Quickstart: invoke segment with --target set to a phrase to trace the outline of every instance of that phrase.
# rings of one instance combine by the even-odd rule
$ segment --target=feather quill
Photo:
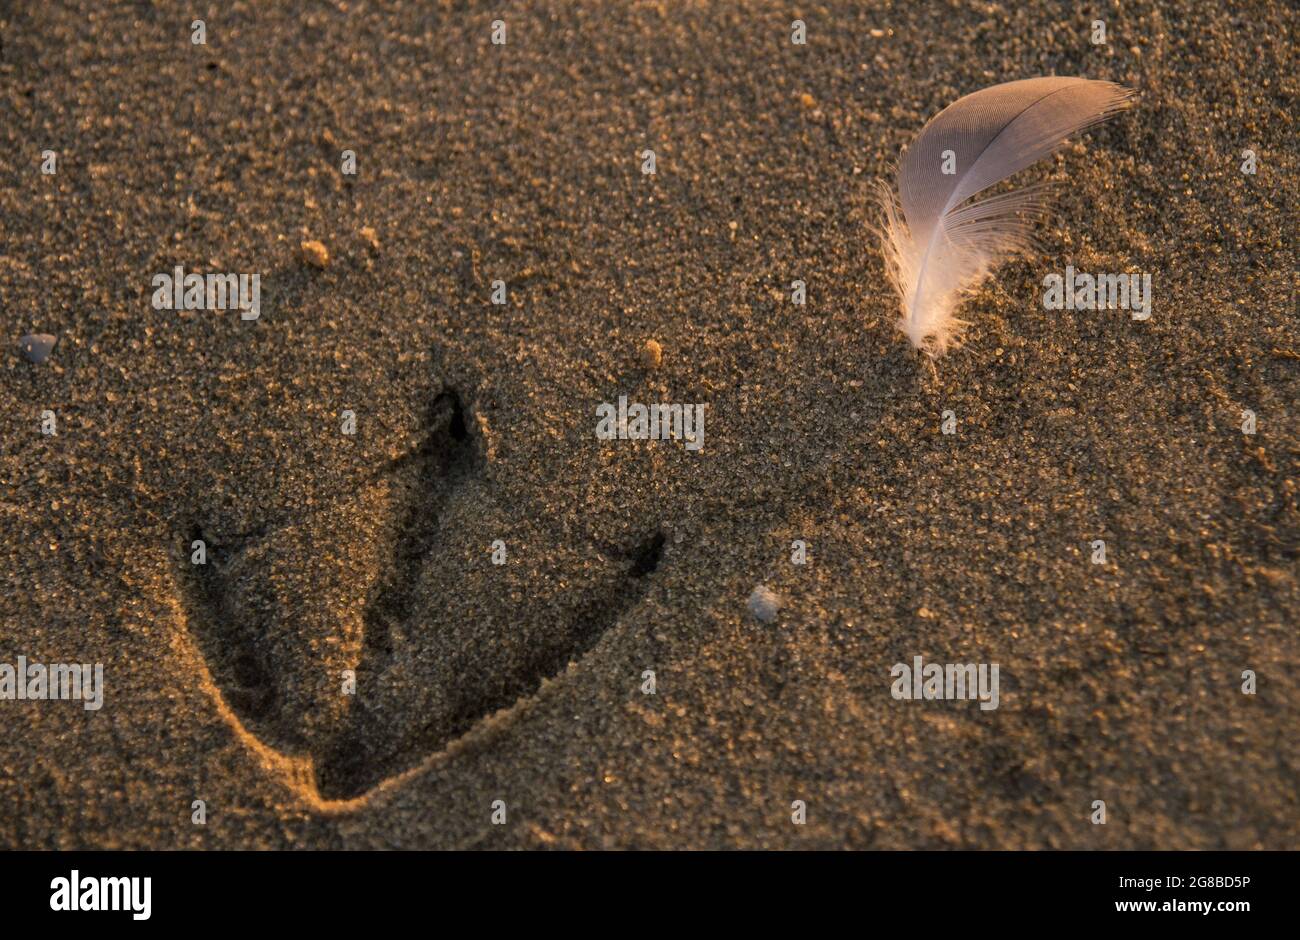
[[[976,288],[1001,262],[1032,247],[1031,225],[1047,212],[1047,186],[1030,186],[971,203],[972,197],[1054,152],[1071,136],[1130,106],[1132,91],[1109,82],[1066,77],[1043,77],[999,84],[960,98],[928,122],[909,146],[897,170],[897,196],[884,183],[880,184],[884,223],[881,237],[890,277],[901,299],[902,315],[898,325],[915,347],[936,358],[958,342],[966,323],[953,316],[963,294]],[[954,172],[944,174],[945,162]]]

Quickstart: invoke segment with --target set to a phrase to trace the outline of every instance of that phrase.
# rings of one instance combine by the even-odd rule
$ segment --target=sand
[[[1294,848],[1300,835],[1297,544],[1296,10],[1288,4],[1127,3],[1108,15],[1108,45],[1090,43],[1091,13],[1068,3],[820,3],[802,10],[808,44],[790,43],[791,8],[778,4],[381,4],[224,3],[207,8],[205,45],[191,44],[190,10],[134,3],[14,4],[0,14],[0,340],[0,661],[103,664],[103,708],[66,701],[0,701],[0,846],[43,848]],[[872,189],[928,117],[978,87],[1043,73],[1110,79],[1137,89],[1137,106],[1022,175],[1061,184],[1037,256],[1008,264],[965,305],[967,344],[928,369],[900,334],[877,243]],[[1153,313],[1043,309],[1041,281],[1065,269],[1151,274]],[[260,274],[261,312],[154,309],[152,278],[174,270]],[[704,442],[598,439],[596,407],[627,401],[705,405]],[[890,667],[925,662],[999,664],[1000,702],[897,700]],[[18,340],[31,332],[59,338],[45,363],[28,362]],[[807,304],[791,303],[791,281],[806,281]]]

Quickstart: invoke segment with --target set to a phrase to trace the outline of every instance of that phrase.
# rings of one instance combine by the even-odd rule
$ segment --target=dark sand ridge
[[[348,12],[233,2],[210,11],[207,47],[188,44],[190,12],[96,3],[77,13],[26,3],[1,18],[0,323],[11,349],[0,365],[1,658],[105,663],[105,708],[0,701],[0,846],[638,846],[1295,847],[1297,839],[1296,541],[1296,11],[1263,2],[1231,14],[1197,4],[1131,4],[1109,18],[1110,51],[1087,42],[1089,14],[1064,4],[823,6],[804,12],[810,43],[791,47],[785,6],[544,5],[508,14],[509,45],[487,44],[494,9],[351,3]],[[872,223],[871,188],[924,120],[965,92],[1003,80],[1053,73],[1113,79],[1139,91],[1137,106],[1022,177],[1063,182],[1039,257],[1009,265],[962,310],[972,334],[931,376],[898,333]],[[595,405],[618,397],[707,404],[706,448],[595,440]],[[1040,280],[1069,263],[1080,270],[1151,272],[1156,306],[1143,325],[1118,312],[1043,311]],[[152,310],[150,277],[174,267],[263,274],[262,318]],[[1002,706],[893,701],[888,668],[912,658],[1001,663]],[[371,717],[319,687],[320,672],[383,661],[399,668],[359,680]],[[775,625],[748,616],[744,598],[764,580],[787,600]],[[227,568],[197,577],[183,555],[199,531]],[[43,330],[61,338],[41,367],[17,355],[18,337]],[[320,272],[297,258],[302,238],[325,241],[333,262]],[[636,358],[647,336],[663,344],[663,367],[648,372]],[[324,789],[355,803],[322,804],[308,758],[328,768]],[[784,291],[795,277],[808,281],[809,306],[793,308]],[[809,540],[811,565],[788,564],[794,538]],[[1089,565],[1091,539],[1107,540],[1111,564]],[[507,307],[487,303],[494,278],[510,283]],[[1245,146],[1261,154],[1257,176],[1237,171]],[[337,172],[343,148],[359,154],[355,180]],[[1259,695],[1239,694],[1242,669],[1259,673]],[[60,153],[56,177],[37,172],[45,148]],[[60,434],[41,437],[39,414],[56,410]],[[488,544],[507,542],[509,565],[490,566]],[[956,438],[938,433],[943,408],[959,416]],[[343,408],[359,415],[354,439],[338,433]],[[510,805],[509,825],[489,825],[494,799]],[[644,147],[659,157],[653,181],[638,171]],[[1109,824],[1088,824],[1094,799],[1107,800]],[[808,801],[808,825],[790,825],[793,799]],[[1259,414],[1259,434],[1239,433],[1243,408]],[[190,825],[192,800],[208,802],[208,825]],[[657,671],[658,695],[640,694],[643,670]]]

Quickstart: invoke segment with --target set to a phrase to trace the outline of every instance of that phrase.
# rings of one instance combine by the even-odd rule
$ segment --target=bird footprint
[[[483,446],[458,394],[446,389],[432,403],[424,442],[348,496],[295,522],[230,534],[196,525],[191,535],[207,545],[207,564],[186,565],[184,592],[191,628],[220,692],[242,723],[268,747],[312,762],[317,792],[326,799],[354,798],[446,746],[485,716],[529,696],[593,647],[641,597],[663,551],[663,535],[651,532],[638,543],[620,547],[547,544],[529,520],[517,518],[483,473]]]

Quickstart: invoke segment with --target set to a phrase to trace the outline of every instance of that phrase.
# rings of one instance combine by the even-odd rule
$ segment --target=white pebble
[[[776,619],[781,603],[781,598],[765,585],[760,584],[754,588],[748,599],[747,605],[751,614],[760,621],[764,623],[771,623]]]

